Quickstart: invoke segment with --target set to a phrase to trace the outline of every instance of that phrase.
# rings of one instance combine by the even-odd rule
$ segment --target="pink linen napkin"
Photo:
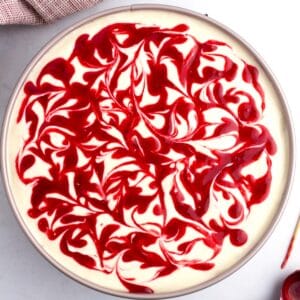
[[[91,6],[103,0],[0,0],[0,24],[39,24],[52,22],[54,20],[75,12],[80,10]]]

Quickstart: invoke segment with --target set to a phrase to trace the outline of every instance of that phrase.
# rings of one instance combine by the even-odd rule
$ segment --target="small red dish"
[[[284,280],[281,290],[281,300],[299,300],[300,298],[300,270],[299,270],[297,271],[296,271],[290,275]]]

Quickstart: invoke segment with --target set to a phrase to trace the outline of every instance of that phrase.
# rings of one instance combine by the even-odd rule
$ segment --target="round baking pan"
[[[279,219],[286,204],[292,179],[294,163],[294,139],[290,116],[287,107],[283,94],[274,76],[262,59],[251,46],[240,37],[225,26],[207,16],[177,7],[161,5],[133,5],[105,11],[92,16],[76,24],[59,34],[42,49],[31,62],[26,69],[20,79],[12,95],[9,105],[7,109],[2,131],[2,174],[7,194],[14,212],[23,229],[33,244],[44,257],[62,272],[81,283],[102,292],[123,297],[145,299],[159,299],[187,294],[207,287],[227,277],[231,274],[236,271],[252,257],[260,248],[269,237]],[[10,150],[7,143],[12,125],[12,118],[14,111],[18,108],[20,96],[25,83],[34,69],[48,52],[64,38],[70,36],[78,36],[77,30],[90,23],[106,16],[110,16],[114,17],[121,12],[126,12],[144,15],[146,11],[162,12],[166,15],[174,13],[180,15],[188,20],[199,20],[205,23],[219,31],[230,40],[234,42],[233,48],[240,48],[251,57],[251,63],[258,67],[265,74],[266,80],[271,87],[279,102],[281,112],[282,122],[284,124],[285,142],[286,169],[284,173],[283,186],[279,202],[274,213],[268,223],[267,229],[263,230],[259,239],[243,257],[219,274],[197,285],[177,291],[172,291],[164,293],[142,294],[132,294],[103,287],[80,276],[62,264],[58,262],[36,238],[36,233],[30,229],[24,219],[24,215],[20,214],[19,203],[21,200],[16,198],[14,194],[12,180],[9,171],[14,165],[10,157]],[[145,22],[156,24],[156,20],[150,20],[145,19]]]

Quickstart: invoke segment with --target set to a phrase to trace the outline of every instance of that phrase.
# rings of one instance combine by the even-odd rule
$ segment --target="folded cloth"
[[[36,24],[49,23],[56,19],[57,19],[80,10],[91,6],[103,0],[0,0],[0,24]]]

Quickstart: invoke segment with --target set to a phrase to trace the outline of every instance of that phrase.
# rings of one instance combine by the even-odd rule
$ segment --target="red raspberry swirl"
[[[24,87],[25,95],[16,121],[25,125],[26,138],[16,158],[16,168],[21,182],[31,187],[30,217],[36,219],[38,228],[51,240],[59,241],[61,252],[84,267],[108,274],[115,274],[126,290],[135,293],[154,293],[148,285],[151,281],[170,274],[181,268],[191,268],[203,272],[214,268],[214,260],[222,250],[226,238],[234,246],[244,246],[249,236],[240,228],[251,211],[251,207],[264,201],[268,195],[271,182],[271,157],[276,151],[276,146],[267,128],[260,123],[265,106],[263,91],[258,81],[258,70],[237,57],[227,44],[214,40],[200,41],[188,33],[188,26],[181,24],[171,29],[132,23],[117,23],[101,29],[96,35],[83,34],[77,38],[72,54],[67,58],[58,57],[46,64],[33,82],[27,82]],[[247,167],[258,162],[264,166],[263,173],[257,176],[246,171]],[[143,272],[149,276],[145,279],[127,274],[127,270]]]

